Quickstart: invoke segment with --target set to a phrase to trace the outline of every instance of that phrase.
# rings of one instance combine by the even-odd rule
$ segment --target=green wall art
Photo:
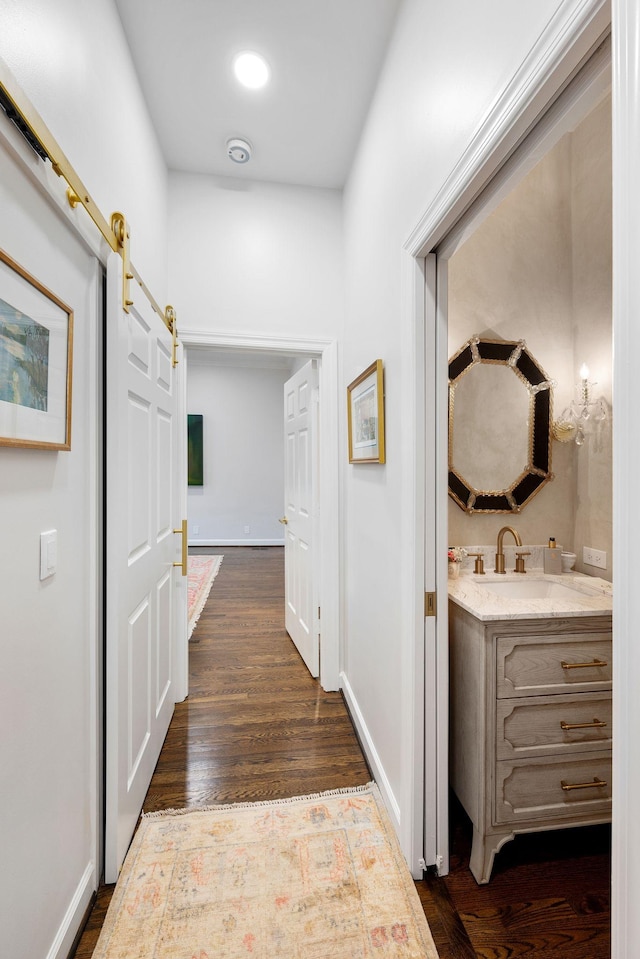
[[[188,486],[203,486],[203,414],[187,414],[188,467]]]

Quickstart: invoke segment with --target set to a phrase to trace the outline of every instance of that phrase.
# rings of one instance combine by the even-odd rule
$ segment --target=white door
[[[282,521],[285,525],[285,618],[286,628],[310,672],[316,678],[319,674],[319,619],[315,586],[314,542],[317,519],[316,501],[318,382],[317,361],[311,360],[284,384],[285,448],[285,514]]]
[[[436,865],[440,876],[449,872],[448,781],[448,713],[449,707],[447,570],[445,561],[448,533],[446,508],[441,507],[448,502],[448,380],[447,315],[447,261],[430,253],[425,262],[426,289],[425,318],[425,440],[426,450],[435,450],[435,456],[426,456],[425,478],[425,697],[424,858],[426,865]],[[436,606],[430,608],[426,598],[434,593]]]
[[[174,481],[177,393],[172,365],[172,336],[135,280],[130,283],[130,313],[122,310],[122,259],[114,252],[107,264],[106,373],[107,452],[106,579],[106,783],[105,881],[115,881],[126,853],[174,710],[172,647],[174,621],[174,578],[182,572],[173,568],[175,553]]]

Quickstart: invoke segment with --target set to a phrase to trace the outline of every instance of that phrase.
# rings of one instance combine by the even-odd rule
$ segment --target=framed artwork
[[[203,414],[187,414],[187,440],[188,462],[188,486],[203,486]]]
[[[73,311],[55,295],[0,249],[0,446],[7,446],[54,450],[71,450],[72,356],[73,350]]]
[[[349,463],[385,463],[384,397],[383,368],[382,360],[378,359],[354,380],[347,388]]]

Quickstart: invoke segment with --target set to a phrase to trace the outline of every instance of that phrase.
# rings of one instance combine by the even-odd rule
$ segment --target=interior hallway
[[[196,807],[214,803],[268,800],[366,783],[372,779],[340,693],[326,693],[310,676],[284,628],[284,580],[282,547],[224,549],[224,559],[190,644],[190,690],[188,699],[177,706],[144,805],[145,812],[177,807]],[[429,879],[416,884],[441,959],[501,959],[508,956],[547,959],[609,959],[609,828],[601,827],[521,837],[499,855],[490,886],[478,887],[467,867],[470,841],[468,820],[455,808],[451,874],[444,880]],[[90,959],[114,888],[102,887],[74,959]],[[197,549],[199,553],[221,553],[213,549]]]

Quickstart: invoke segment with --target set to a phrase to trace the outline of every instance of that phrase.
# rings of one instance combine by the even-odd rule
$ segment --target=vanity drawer
[[[611,802],[611,754],[607,751],[601,753],[570,757],[541,758],[524,761],[501,761],[496,764],[496,787],[495,824],[528,820],[609,818]]]
[[[612,732],[612,705],[610,692],[575,694],[497,700],[496,706],[496,755],[498,760],[509,759],[521,759],[553,753],[578,753],[610,748]]]
[[[579,691],[611,689],[612,670],[611,659],[612,647],[611,632],[593,634],[575,633],[558,638],[553,636],[502,636],[496,638],[496,690],[498,698],[505,698],[560,693],[566,690]]]

